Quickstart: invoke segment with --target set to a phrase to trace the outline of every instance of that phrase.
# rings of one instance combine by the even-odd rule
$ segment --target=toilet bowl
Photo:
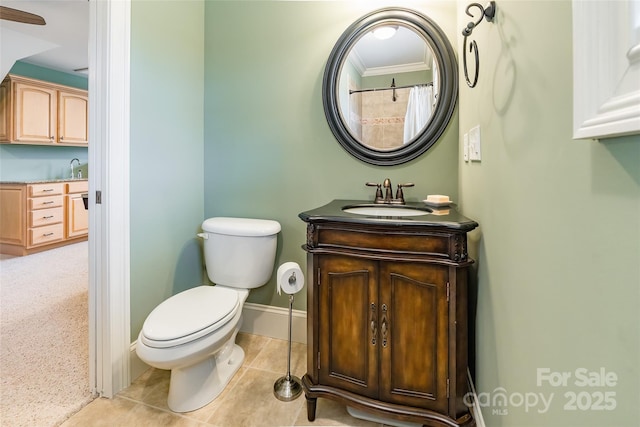
[[[244,351],[234,342],[242,322],[242,308],[251,288],[256,288],[267,283],[273,271],[277,238],[281,226],[276,221],[238,218],[211,218],[202,223],[203,233],[197,235],[204,239],[205,262],[208,276],[215,286],[203,285],[178,293],[158,305],[148,316],[138,337],[136,351],[141,360],[151,366],[171,371],[168,405],[171,410],[177,412],[192,411],[208,404],[220,394],[243,363]]]

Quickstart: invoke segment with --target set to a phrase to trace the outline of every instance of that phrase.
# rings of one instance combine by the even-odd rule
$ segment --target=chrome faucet
[[[383,182],[383,184],[379,184],[370,182],[365,183],[366,186],[376,186],[376,193],[374,203],[379,204],[405,204],[404,196],[402,188],[409,187],[413,187],[414,183],[397,184],[396,198],[393,197],[392,183],[388,177]],[[382,193],[382,187],[386,188],[385,189],[385,194],[384,199]]]
[[[74,161],[76,161],[79,168],[80,166],[80,160],[77,158],[73,158],[70,163],[71,175],[71,179],[73,179],[76,177],[74,173]]]

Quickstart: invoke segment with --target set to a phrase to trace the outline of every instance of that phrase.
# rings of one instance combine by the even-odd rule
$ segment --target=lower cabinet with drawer
[[[433,214],[421,220],[371,215],[360,219],[341,210],[342,203],[335,203],[299,215],[307,224],[307,241],[303,247],[307,254],[307,371],[301,380],[307,403],[308,421],[315,421],[317,398],[331,399],[346,405],[350,413],[435,427],[471,427],[476,425],[466,400],[468,391],[468,346],[470,322],[468,315],[468,271],[473,261],[467,256],[467,233],[478,225],[454,212],[441,221]]]
[[[30,220],[27,227],[27,248],[31,248],[64,240],[64,227],[63,220],[64,216],[63,207],[63,199],[64,185],[61,183],[46,183],[44,184],[30,184],[26,186],[28,201],[28,205],[27,216]]]
[[[88,239],[88,214],[82,204],[81,193],[88,190],[88,181],[55,181],[57,182],[0,184],[0,253],[16,255],[25,255]],[[76,207],[78,198],[82,207],[82,212]]]

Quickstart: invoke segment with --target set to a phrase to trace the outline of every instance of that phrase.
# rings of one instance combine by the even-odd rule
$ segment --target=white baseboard
[[[246,333],[264,336],[279,339],[288,340],[288,330],[289,312],[288,308],[283,308],[251,303],[245,303],[243,309],[243,321],[240,331]],[[292,341],[302,343],[306,343],[306,312],[299,310],[292,310]],[[137,340],[130,345],[130,377],[132,382],[150,367],[139,359],[136,352],[136,348]]]
[[[288,324],[289,312],[288,308],[283,308],[251,303],[245,303],[243,310],[244,319],[240,331],[257,335],[267,336],[273,338],[288,340]],[[292,341],[303,343],[307,343],[306,334],[306,312],[299,310],[292,310]]]

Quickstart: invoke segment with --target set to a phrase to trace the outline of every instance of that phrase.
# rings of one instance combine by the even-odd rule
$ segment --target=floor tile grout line
[[[182,413],[172,411],[169,409],[150,404],[146,402],[139,401],[129,397],[125,396],[118,396],[118,397],[129,401],[136,404],[136,406],[140,405],[143,406],[166,413],[174,415],[187,420],[205,424],[210,425],[207,418],[207,421],[206,421],[185,415]]]

